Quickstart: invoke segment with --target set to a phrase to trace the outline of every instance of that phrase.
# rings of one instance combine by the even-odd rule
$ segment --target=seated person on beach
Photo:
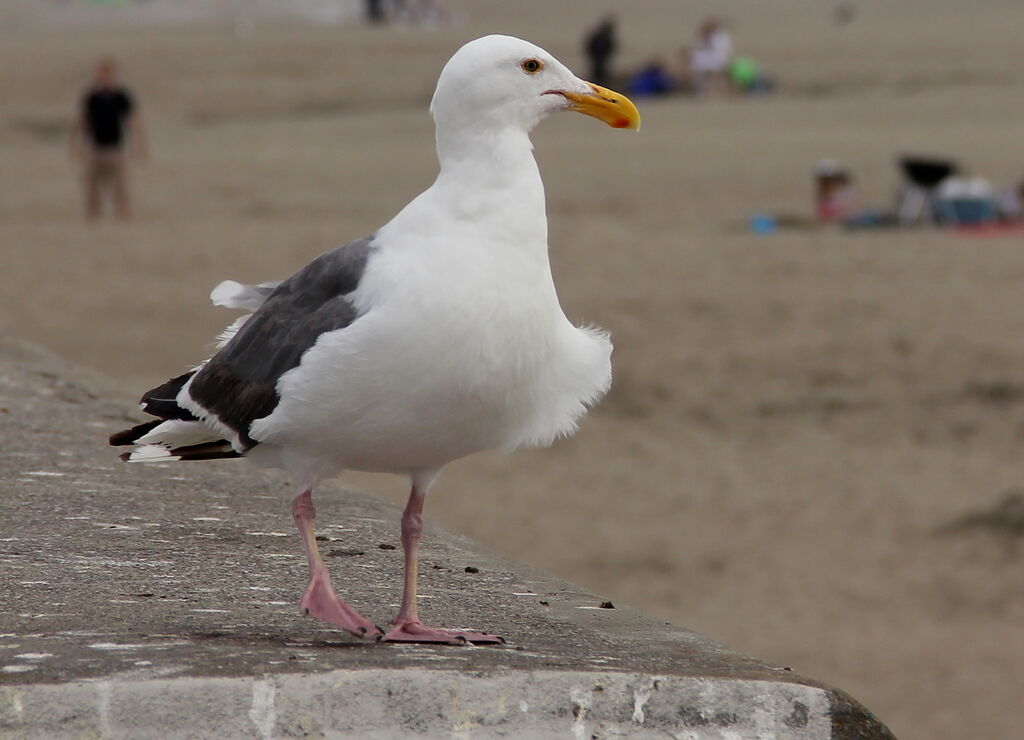
[[[856,214],[856,199],[851,176],[847,169],[834,160],[825,159],[818,162],[813,169],[813,175],[815,186],[815,217],[821,222],[843,222]]]
[[[813,169],[813,175],[815,191],[815,215],[818,223],[839,223],[848,228],[854,229],[887,227],[894,225],[895,220],[892,215],[877,209],[863,209],[858,206],[852,175],[844,166],[834,160],[825,159],[819,161]]]
[[[758,63],[753,58],[745,56],[735,56],[730,63],[728,70],[729,81],[736,92],[751,95],[763,93],[771,91],[773,85],[772,81],[763,74]]]
[[[660,57],[653,57],[645,66],[631,77],[629,83],[629,91],[633,94],[640,97],[647,97],[663,95],[671,92],[677,87],[676,82],[668,72]]]

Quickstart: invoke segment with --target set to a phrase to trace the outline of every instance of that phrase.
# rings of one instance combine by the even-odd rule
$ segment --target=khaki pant
[[[116,214],[121,218],[128,217],[130,212],[125,169],[124,154],[120,149],[104,149],[94,148],[86,154],[84,178],[87,216],[94,219],[101,214],[104,197],[108,192],[113,201]]]

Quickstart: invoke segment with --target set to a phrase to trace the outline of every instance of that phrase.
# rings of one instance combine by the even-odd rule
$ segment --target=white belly
[[[486,322],[443,304],[429,311],[412,311],[408,305],[371,311],[347,328],[324,335],[299,366],[282,377],[278,387],[282,400],[273,414],[253,425],[252,437],[282,450],[302,449],[304,459],[315,458],[316,467],[331,472],[347,469],[400,473],[437,469],[458,458],[487,449],[511,449],[522,445],[543,446],[575,430],[577,420],[606,390],[610,381],[610,343],[602,333],[574,328],[558,309],[490,316]]]

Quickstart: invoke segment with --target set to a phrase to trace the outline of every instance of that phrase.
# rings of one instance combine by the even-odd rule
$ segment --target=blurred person
[[[611,83],[610,63],[617,50],[616,18],[612,15],[607,15],[599,23],[586,37],[584,47],[590,66],[589,79],[596,84],[608,87]]]
[[[383,3],[383,0],[365,0],[365,11],[367,21],[372,24],[383,24],[387,20]]]
[[[691,66],[697,91],[701,93],[716,93],[729,92],[730,88],[728,76],[728,69],[733,56],[733,43],[730,34],[719,20],[711,18],[704,21],[700,26],[691,56]]]
[[[746,95],[754,95],[769,92],[773,89],[773,82],[763,74],[757,61],[750,57],[737,55],[733,58],[728,67],[728,77],[731,85],[736,92]]]
[[[675,80],[669,73],[661,57],[653,57],[636,73],[629,80],[629,91],[639,97],[650,97],[668,94],[676,89],[677,85]]]
[[[858,202],[852,175],[848,169],[834,160],[824,159],[817,162],[812,171],[815,190],[815,215],[818,223],[838,223],[849,229],[871,229],[895,226],[897,222],[895,215],[875,208],[861,208]]]
[[[127,182],[125,156],[126,142],[131,154],[141,159],[146,153],[145,134],[133,95],[119,82],[116,64],[112,58],[104,57],[97,64],[92,82],[83,95],[72,129],[70,142],[72,156],[83,161],[86,217],[90,220],[96,220],[101,214],[104,197],[109,194],[118,219],[130,219],[131,211]]]
[[[834,160],[825,159],[820,161],[813,167],[813,177],[815,185],[815,213],[818,220],[825,223],[845,221],[856,214],[856,199],[851,176],[847,169]]]

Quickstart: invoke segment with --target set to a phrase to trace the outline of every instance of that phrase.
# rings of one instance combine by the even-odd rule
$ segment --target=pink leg
[[[424,626],[417,615],[418,545],[423,530],[422,515],[425,495],[414,483],[402,519],[402,542],[405,559],[405,575],[402,601],[399,612],[391,623],[393,627],[381,639],[386,642],[438,643],[443,644],[501,644],[505,641],[498,636],[477,632],[444,630]]]
[[[329,575],[317,548],[314,529],[316,512],[311,497],[311,490],[308,489],[296,496],[292,503],[292,515],[302,539],[310,570],[310,580],[299,606],[305,614],[324,620],[360,637],[379,637],[383,632],[375,625],[360,615],[338,597],[332,586]]]

